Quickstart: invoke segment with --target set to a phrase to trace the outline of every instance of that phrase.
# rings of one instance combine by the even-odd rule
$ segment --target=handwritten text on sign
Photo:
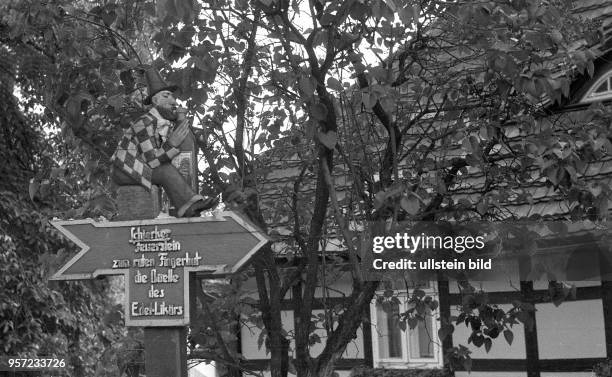
[[[110,222],[106,221],[98,222],[90,220],[53,221],[53,225],[81,248],[80,252],[62,267],[51,279],[58,280],[89,279],[104,275],[123,275],[125,279],[127,300],[125,304],[126,326],[183,326],[189,324],[189,273],[193,272],[209,277],[232,274],[245,265],[259,248],[270,240],[267,236],[237,213],[226,211],[215,217],[180,219],[175,218]]]
[[[150,230],[141,226],[131,227],[129,243],[134,246],[134,259],[113,259],[113,268],[134,268],[134,273],[130,275],[134,278],[130,283],[129,312],[131,317],[152,316],[183,316],[185,307],[182,294],[180,294],[182,281],[185,277],[182,269],[176,267],[196,267],[200,265],[202,258],[198,251],[192,252],[181,250],[181,242],[171,239],[172,229],[161,229],[157,226]],[[142,286],[147,286],[146,296],[142,294]],[[179,294],[172,294],[175,290]]]

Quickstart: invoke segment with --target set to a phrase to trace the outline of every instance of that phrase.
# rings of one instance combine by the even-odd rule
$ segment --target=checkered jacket
[[[152,170],[164,163],[170,163],[173,157],[179,154],[179,150],[171,146],[159,132],[162,127],[167,129],[169,121],[160,117],[157,111],[153,108],[147,113],[137,119],[130,126],[125,132],[115,152],[111,158],[114,167],[120,169],[129,175],[147,189],[151,189]]]

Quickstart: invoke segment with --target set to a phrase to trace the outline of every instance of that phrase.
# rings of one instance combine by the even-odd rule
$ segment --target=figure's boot
[[[185,210],[183,214],[179,214],[179,217],[196,217],[200,215],[200,213],[207,210],[215,207],[219,203],[219,199],[216,197],[205,197],[202,199],[198,200],[192,204]]]

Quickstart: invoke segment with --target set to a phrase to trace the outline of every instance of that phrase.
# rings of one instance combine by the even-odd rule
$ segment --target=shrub
[[[375,368],[360,368],[358,369],[354,369],[352,375],[354,377],[448,377],[452,375],[446,369],[397,369]]]
[[[599,363],[594,366],[593,372],[595,376],[600,377],[611,377],[612,375],[612,359],[606,359],[608,360]]]

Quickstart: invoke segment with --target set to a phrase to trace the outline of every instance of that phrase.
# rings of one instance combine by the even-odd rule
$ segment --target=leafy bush
[[[352,376],[355,377],[448,377],[452,375],[446,369],[397,369],[375,368],[362,368],[353,370]]]
[[[607,360],[599,363],[594,366],[593,372],[595,376],[600,377],[608,377],[612,376],[612,359]]]

